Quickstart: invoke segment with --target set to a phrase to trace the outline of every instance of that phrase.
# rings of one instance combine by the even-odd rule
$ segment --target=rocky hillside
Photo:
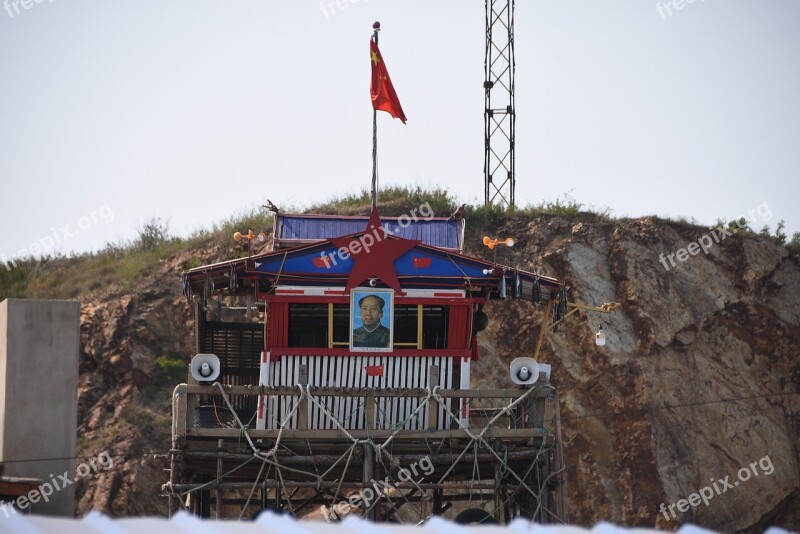
[[[567,280],[570,300],[595,305],[616,300],[623,307],[612,315],[578,313],[546,339],[540,360],[553,365],[552,382],[560,390],[567,478],[569,522],[586,525],[605,519],[621,524],[673,528],[686,521],[722,531],[760,531],[769,524],[800,530],[800,275],[799,256],[768,237],[741,232],[666,268],[658,255],[668,256],[709,233],[709,229],[648,218],[616,221],[588,213],[565,217],[552,215],[467,219],[467,254],[484,255],[478,241],[484,232],[517,238],[517,247],[500,251],[498,261]],[[171,387],[185,376],[185,364],[194,352],[189,305],[179,296],[178,283],[184,267],[226,259],[239,251],[208,241],[189,250],[179,250],[143,271],[128,287],[101,287],[77,296],[82,302],[78,446],[87,457],[107,449],[115,460],[115,468],[78,486],[79,514],[96,509],[115,516],[166,513],[166,500],[158,495],[165,478],[163,454],[169,447]],[[532,353],[542,311],[527,303],[504,301],[487,305],[491,326],[481,334],[482,355],[475,372],[484,388],[506,379],[508,359]],[[740,470],[754,463],[757,474],[681,514],[674,504],[718,480],[739,481]],[[602,323],[609,343],[603,348],[595,346],[593,334]],[[677,512],[675,518],[658,510],[661,503]]]
[[[568,483],[570,522],[589,524],[603,518],[627,525],[653,525],[670,528],[687,521],[725,532],[741,530],[759,532],[768,524],[800,529],[800,287],[800,260],[769,238],[742,234],[729,237],[672,268],[665,269],[658,255],[668,255],[708,234],[710,230],[641,219],[622,223],[545,217],[509,222],[508,232],[520,237],[520,248],[514,250],[514,263],[560,276],[571,286],[570,300],[598,305],[606,301],[620,301],[622,309],[611,315],[583,314],[548,339],[541,361],[553,363],[553,383],[560,389]],[[487,340],[482,363],[502,377],[508,356],[532,351],[534,336],[516,336],[521,325],[531,324],[535,317],[532,309],[503,301],[492,308],[496,317]],[[658,511],[710,485],[715,496],[673,519]],[[602,322],[608,341],[604,348],[595,346],[591,335]],[[752,477],[738,471],[766,457]],[[728,476],[734,489],[726,489],[721,480]]]

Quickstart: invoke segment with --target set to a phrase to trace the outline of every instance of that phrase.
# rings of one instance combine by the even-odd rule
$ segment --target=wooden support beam
[[[364,406],[366,422],[366,429],[376,429],[376,404],[373,390],[367,390],[365,397]]]
[[[432,399],[428,402],[428,424],[427,429],[432,430],[438,428],[438,421],[439,403]],[[436,365],[431,365],[429,369],[429,377],[428,384],[430,388],[433,388],[439,384],[439,367]]]
[[[175,394],[177,398],[173,398],[173,402],[177,403],[175,419],[176,429],[176,433],[174,441],[172,445],[173,449],[181,447],[186,435],[188,402],[188,397],[185,387],[178,387]]]
[[[431,483],[391,482],[393,486],[402,490],[410,490],[418,487],[423,490],[482,490],[491,491],[497,488],[494,482],[477,482],[463,481],[461,482]],[[362,482],[314,481],[286,481],[285,488],[295,488],[330,489],[334,490],[338,488],[359,490],[365,487]],[[252,489],[253,482],[221,482],[218,486],[224,490],[231,490]],[[182,492],[192,491],[203,484],[198,483],[192,484],[175,484],[175,492]],[[282,487],[278,480],[265,482],[263,487],[278,489]],[[445,495],[444,499],[449,499],[450,495]],[[429,496],[423,499],[428,500]]]
[[[169,481],[171,486],[177,483],[177,466],[178,464],[177,459],[178,453],[171,453],[170,456]],[[179,504],[177,501],[178,497],[170,493],[168,496],[168,517],[171,518],[173,514],[177,512]],[[185,430],[185,423],[183,426]],[[3,494],[9,494],[4,492],[3,492]]]
[[[502,466],[499,462],[494,462],[494,479],[496,487],[493,497],[493,503],[494,509],[492,514],[495,520],[500,524],[505,524],[508,522],[508,518],[504,512],[504,487],[501,470]],[[493,445],[496,453],[500,456],[499,444],[495,442]]]
[[[506,399],[517,398],[527,393],[527,389],[521,390],[515,387],[507,389],[441,389],[437,391],[438,395],[444,398]],[[248,386],[225,386],[226,394],[252,396],[262,395],[297,396],[297,388],[293,386]],[[314,396],[355,397],[364,397],[371,388],[310,387],[310,394]],[[382,388],[371,390],[374,397],[426,397],[428,392],[423,388]],[[217,386],[198,385],[194,380],[194,385],[190,382],[187,388],[187,393],[199,395],[219,395],[220,391]],[[536,387],[528,396],[533,397],[546,397],[555,389],[549,385]]]
[[[374,453],[372,445],[366,442],[363,446],[363,465],[362,494],[365,489],[372,487],[371,481],[374,479]],[[375,518],[375,507],[370,505],[373,503],[362,497],[362,506],[365,510],[364,518],[373,522]]]
[[[275,456],[271,459],[280,465],[290,467],[299,466],[330,465],[341,459],[341,456],[310,454],[308,456],[294,455],[288,456]],[[182,454],[189,459],[212,459],[217,458],[218,452],[186,450]],[[239,453],[227,452],[223,455],[225,460],[234,461],[242,461],[252,459],[253,453]],[[361,465],[361,459],[360,455],[354,455],[351,459],[351,464]]]
[[[304,430],[308,429],[308,397],[302,396],[299,402],[297,418],[297,429]],[[301,364],[299,370],[299,385],[306,386],[308,385],[308,364]]]
[[[220,439],[219,438],[218,443],[217,474],[216,494],[215,505],[215,517],[218,521],[222,516],[222,489],[220,484],[223,474],[223,454],[225,453],[224,444],[224,440]]]
[[[358,429],[347,431],[349,435],[356,439],[363,439],[384,440],[392,436],[394,442],[406,440],[434,440],[455,438],[471,439],[465,430],[459,429],[426,431],[422,430],[365,430]],[[341,430],[301,430],[285,429],[261,430],[249,429],[248,433],[252,439],[276,439],[280,432],[283,441],[294,440],[325,441],[340,441],[348,438]],[[517,439],[521,440],[547,437],[549,442],[552,438],[549,432],[544,432],[540,429],[501,429],[492,427],[488,429],[483,435],[485,439],[496,438]],[[241,430],[233,428],[191,428],[187,430],[187,437],[198,438],[228,438],[236,440],[240,438]]]

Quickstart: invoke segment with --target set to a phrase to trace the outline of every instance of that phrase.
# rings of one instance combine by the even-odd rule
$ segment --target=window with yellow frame
[[[350,305],[329,303],[294,303],[289,305],[289,347],[348,348],[350,344]],[[397,349],[447,349],[447,336],[449,312],[449,307],[426,304],[400,304],[393,307],[394,320],[393,347]]]

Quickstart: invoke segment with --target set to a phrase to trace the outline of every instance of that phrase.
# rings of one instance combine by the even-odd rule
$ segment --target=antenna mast
[[[484,121],[485,133],[485,153],[484,166],[485,188],[485,205],[500,202],[510,207],[515,206],[515,106],[514,87],[515,71],[514,48],[514,0],[486,0],[485,71],[484,89],[485,93]],[[493,92],[495,97],[495,105],[500,107],[492,107]]]

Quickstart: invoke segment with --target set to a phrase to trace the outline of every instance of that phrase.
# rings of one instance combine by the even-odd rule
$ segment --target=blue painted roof
[[[343,255],[333,243],[327,240],[271,252],[248,258],[242,258],[195,268],[184,274],[182,287],[185,294],[204,294],[206,286],[226,291],[232,287],[238,290],[241,282],[248,279],[261,281],[266,288],[271,284],[314,286],[345,286],[355,264],[352,255]],[[563,283],[556,279],[495,264],[491,262],[424,245],[418,244],[392,262],[402,288],[415,288],[468,289],[472,292],[484,291],[491,298],[497,298],[516,287],[521,298],[545,303],[563,287]],[[379,280],[377,287],[384,287],[385,283]]]
[[[314,215],[278,214],[276,218],[274,249],[282,248],[363,232],[367,226],[370,216],[336,216]],[[460,252],[463,246],[462,242],[464,219],[426,218],[419,216],[416,221],[411,217],[405,215],[400,217],[381,217],[383,227],[391,234],[410,240],[420,240],[423,244]]]
[[[344,257],[338,253],[339,249],[330,243],[322,245],[309,247],[284,253],[265,255],[255,260],[255,270],[266,273],[280,273],[287,275],[306,276],[310,278],[349,275],[354,265],[353,256]],[[448,277],[461,280],[466,276],[482,279],[491,277],[482,271],[488,266],[485,262],[461,256],[453,257],[446,252],[438,252],[434,250],[416,247],[402,255],[393,262],[398,276],[435,277]]]

